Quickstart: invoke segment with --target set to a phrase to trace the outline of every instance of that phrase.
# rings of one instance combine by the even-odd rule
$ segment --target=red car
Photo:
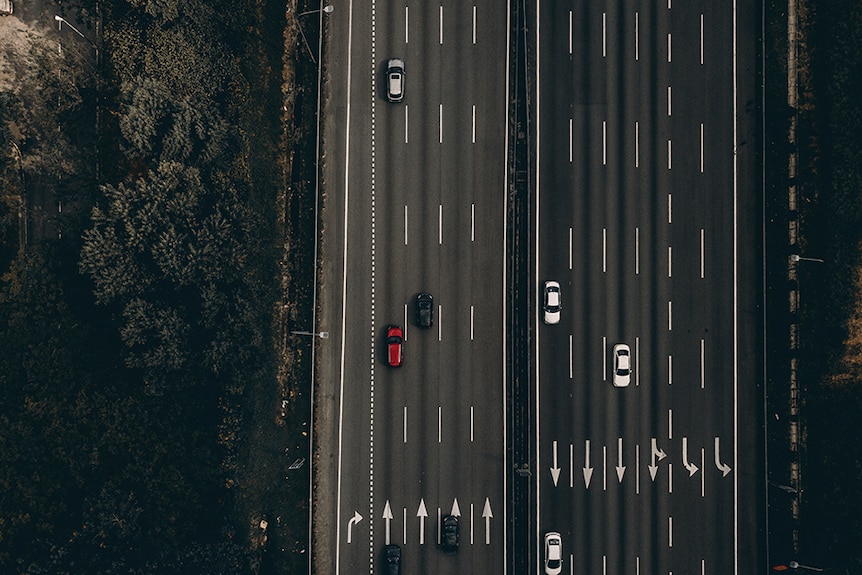
[[[401,327],[394,325],[390,325],[387,329],[386,335],[387,347],[387,362],[390,367],[399,367],[402,365],[403,357],[402,347],[403,343],[403,331]]]

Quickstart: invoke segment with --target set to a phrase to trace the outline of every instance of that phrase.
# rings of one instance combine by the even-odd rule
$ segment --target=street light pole
[[[807,261],[822,263],[825,263],[824,260],[819,258],[803,257],[798,254],[791,254],[790,259],[792,262]]]
[[[325,331],[320,332],[298,331],[291,331],[290,334],[300,335],[304,335],[318,337],[322,339],[329,339],[329,332]]]
[[[322,21],[324,13],[330,13],[334,10],[334,6],[330,5],[327,5],[320,9],[312,10],[301,13],[296,16],[297,20],[297,25],[306,48],[313,62],[317,65],[317,61],[312,52],[299,19],[300,17],[308,14],[317,13],[321,13],[321,28],[319,32],[319,36],[322,40]]]
[[[300,13],[296,17],[298,18],[305,15],[318,12],[331,13],[334,9],[334,5],[327,5],[322,8],[308,11]]]

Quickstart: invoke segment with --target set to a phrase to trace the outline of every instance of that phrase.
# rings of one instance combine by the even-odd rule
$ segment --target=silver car
[[[561,313],[561,299],[560,284],[555,281],[546,281],[544,285],[544,322],[547,324],[559,324]]]
[[[400,59],[394,58],[387,61],[386,76],[387,101],[392,102],[402,102],[404,95],[404,88],[405,78],[404,61]]]
[[[615,387],[625,387],[630,384],[632,368],[631,367],[631,354],[629,345],[622,344],[616,344],[613,348],[613,378],[612,382]]]
[[[556,532],[547,532],[544,538],[544,571],[546,575],[559,575],[562,570],[562,550],[561,535]]]

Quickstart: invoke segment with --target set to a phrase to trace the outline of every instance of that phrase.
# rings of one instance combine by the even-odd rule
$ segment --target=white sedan
[[[544,322],[547,324],[559,324],[561,313],[561,299],[560,284],[555,281],[546,281],[544,285]]]
[[[613,347],[613,385],[616,387],[625,387],[630,384],[632,368],[631,367],[631,356],[630,347],[625,344],[618,344]]]
[[[562,546],[560,533],[555,532],[547,532],[544,538],[544,571],[546,575],[559,575],[562,570]]]

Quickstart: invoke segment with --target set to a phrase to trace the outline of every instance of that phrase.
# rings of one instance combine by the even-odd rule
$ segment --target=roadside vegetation
[[[827,2],[801,1],[801,28],[799,132],[800,172],[800,248],[804,256],[822,258],[825,262],[803,261],[798,265],[800,297],[800,379],[805,387],[803,413],[807,430],[803,453],[803,488],[800,520],[799,561],[848,573],[862,573],[862,430],[862,245],[862,99],[862,4],[854,0],[831,0]]]
[[[285,11],[296,13],[295,2],[204,0],[110,0],[102,2],[104,30],[102,62],[73,45],[57,55],[55,46],[34,36],[13,88],[0,91],[0,416],[0,573],[286,573],[306,570],[308,474],[286,477],[285,446],[302,453],[307,404],[293,398],[309,395],[298,387],[304,366],[283,348],[285,302],[309,282],[313,267],[303,268],[305,277],[292,277],[293,269],[308,264],[305,247],[291,245],[288,212],[307,214],[306,206],[286,192],[293,175],[290,150],[308,140],[301,126],[284,129],[283,120],[292,118],[295,88],[291,86],[295,39]],[[18,209],[22,196],[65,207],[61,213],[30,212],[30,239],[22,250]],[[268,520],[269,547],[260,521]]]

